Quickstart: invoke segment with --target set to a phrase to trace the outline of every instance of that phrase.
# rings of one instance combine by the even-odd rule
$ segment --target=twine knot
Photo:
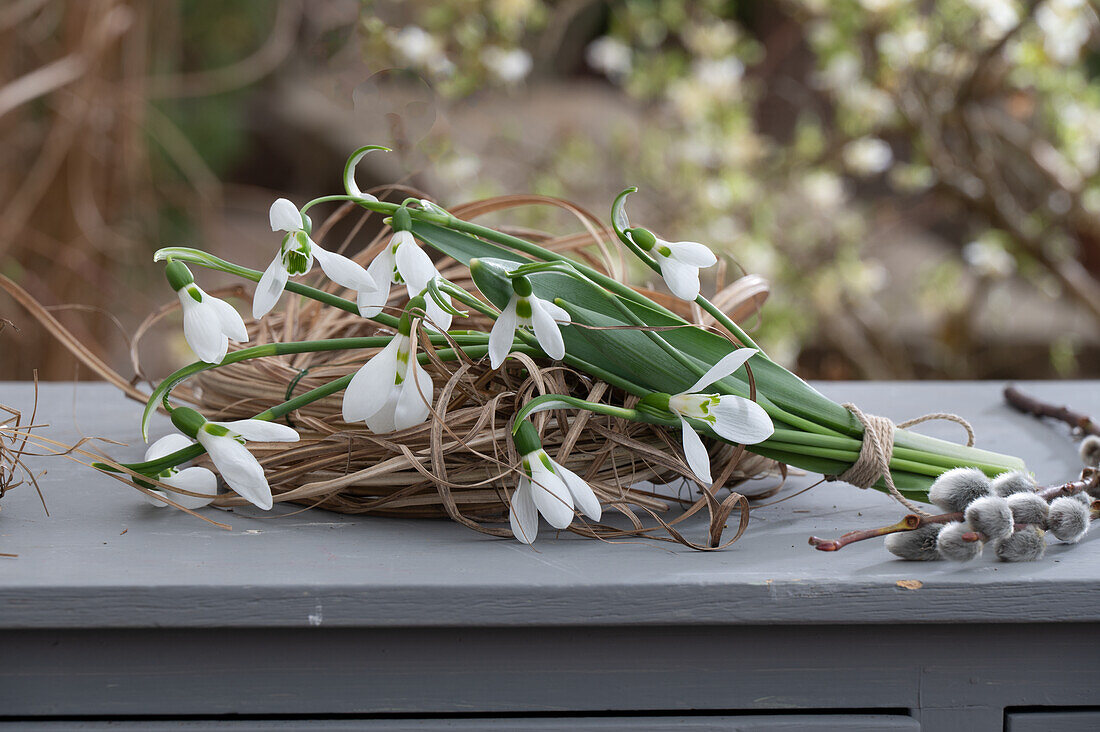
[[[931,515],[902,495],[895,485],[890,469],[896,428],[904,428],[932,420],[952,421],[964,427],[968,436],[967,446],[972,447],[974,443],[974,432],[970,424],[960,416],[949,413],[932,413],[895,425],[889,418],[867,414],[851,403],[842,404],[865,427],[860,451],[856,462],[843,473],[837,476],[828,476],[828,480],[841,480],[863,489],[870,488],[881,478],[893,498],[913,512],[925,516]]]

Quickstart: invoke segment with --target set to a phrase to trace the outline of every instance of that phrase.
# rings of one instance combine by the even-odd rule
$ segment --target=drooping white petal
[[[422,423],[427,419],[430,413],[430,404],[433,399],[433,383],[430,375],[414,358],[410,363],[404,382],[399,387],[400,392],[394,411],[394,429],[403,430]]]
[[[242,318],[233,306],[222,300],[203,294],[209,303],[211,310],[215,312],[222,332],[235,342],[243,343],[248,341],[247,329]]]
[[[222,331],[217,312],[210,307],[208,296],[204,297],[201,303],[194,300],[184,287],[178,293],[183,311],[183,326],[185,338],[188,344],[199,358],[208,363],[219,364],[224,358],[228,348],[228,338]]]
[[[254,456],[248,451],[246,447],[230,436],[217,436],[200,429],[197,436],[200,443],[205,447],[215,466],[228,486],[249,502],[265,510],[271,509],[273,503],[271,490],[263,470]]]
[[[712,266],[717,263],[717,258],[709,248],[702,244],[695,242],[684,241],[680,242],[657,242],[668,246],[674,259],[697,268],[703,268]]]
[[[601,518],[602,508],[590,485],[574,473],[555,461],[555,470],[562,479],[571,494],[576,508],[590,518],[597,521]]]
[[[382,405],[374,414],[367,417],[364,421],[369,430],[376,434],[386,434],[396,430],[395,416],[397,403],[401,393],[400,389],[396,386],[391,386],[384,391],[385,400]]]
[[[188,447],[195,443],[183,434],[177,432],[173,432],[157,440],[147,448],[144,458],[145,462],[156,460]]]
[[[442,332],[449,330],[452,324],[453,316],[451,313],[443,309],[429,293],[426,297],[425,315],[427,319],[424,324],[430,329],[437,329]],[[445,293],[440,293],[448,303],[452,302],[450,296]]]
[[[317,262],[327,277],[338,285],[357,292],[377,290],[376,282],[363,266],[340,254],[328,251],[314,243],[311,248]]]
[[[735,395],[725,395],[719,398],[719,403],[711,408],[711,413],[715,419],[712,428],[715,433],[732,442],[746,445],[759,443],[769,438],[774,432],[774,426],[767,412],[757,402]]]
[[[368,419],[380,410],[395,389],[394,383],[396,372],[398,351],[402,344],[403,336],[397,335],[383,349],[364,364],[355,375],[345,390],[342,409],[344,421],[349,423]]]
[[[571,495],[563,480],[543,464],[536,453],[530,458],[532,488],[534,502],[538,510],[551,526],[560,529],[568,527],[574,518],[573,503]]]
[[[698,268],[678,261],[671,258],[660,258],[660,265],[662,274],[672,294],[681,299],[688,301],[694,301],[699,295],[700,285]]]
[[[265,271],[256,287],[253,302],[253,319],[260,319],[269,312],[275,306],[283,291],[289,276],[283,264],[281,255],[277,255]]]
[[[545,303],[532,300],[532,324],[537,341],[542,349],[553,359],[560,360],[565,356],[565,347],[563,337],[558,325],[550,314],[545,310]]]
[[[715,364],[694,384],[682,393],[697,393],[706,387],[736,372],[750,358],[757,353],[757,349],[747,348],[741,348],[735,350],[723,357]]]
[[[556,321],[567,324],[571,322],[571,317],[568,312],[551,301],[532,296],[532,300],[536,299],[551,317]]]
[[[700,437],[686,420],[681,418],[683,448],[687,464],[692,471],[707,487],[712,483],[710,459],[706,449]]]
[[[255,419],[247,419],[212,423],[222,426],[249,441],[278,442],[294,442],[300,439],[299,433],[289,426],[270,421]]]
[[[407,235],[398,246],[395,256],[397,270],[406,283],[410,297],[414,297],[420,294],[426,287],[428,282],[438,274],[436,269],[429,256],[415,241],[410,232],[398,232],[395,238],[401,234]]]
[[[367,153],[380,148],[368,146],[359,150],[347,161],[344,174],[344,179],[345,189],[348,195],[369,201],[377,201],[378,199],[373,195],[362,192],[356,184],[354,175],[356,165]]]
[[[496,370],[504,361],[511,350],[518,321],[516,307],[518,296],[513,294],[509,302],[495,322],[491,330],[488,346],[491,368]]]
[[[364,317],[373,317],[379,314],[388,301],[393,276],[394,264],[393,244],[392,239],[390,244],[372,260],[367,269],[367,273],[375,284],[374,288],[359,291],[357,297],[357,303],[360,313]]]
[[[212,502],[217,494],[217,480],[215,475],[207,468],[197,466],[184,469],[172,476],[160,479],[162,482],[170,486],[195,493],[203,494],[202,497],[171,493],[168,497],[184,508],[195,509],[205,506]]]
[[[538,526],[538,513],[533,498],[533,493],[530,481],[525,475],[519,479],[517,490],[511,496],[509,517],[512,531],[516,539],[527,544],[532,544],[537,536]]]
[[[269,218],[272,231],[297,231],[303,229],[303,222],[299,210],[292,202],[285,198],[279,198],[272,205],[269,211]]]

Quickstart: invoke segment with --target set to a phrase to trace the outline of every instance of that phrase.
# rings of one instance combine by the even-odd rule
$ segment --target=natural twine
[[[829,476],[829,480],[841,480],[863,489],[869,488],[882,478],[891,496],[915,513],[924,516],[931,515],[902,495],[895,486],[889,466],[892,458],[895,430],[934,420],[944,420],[954,422],[964,427],[968,436],[967,447],[972,447],[975,439],[973,428],[963,417],[950,413],[933,413],[909,420],[896,425],[888,418],[864,413],[853,403],[844,403],[844,407],[860,421],[864,428],[864,434],[859,455],[856,462],[839,476]]]

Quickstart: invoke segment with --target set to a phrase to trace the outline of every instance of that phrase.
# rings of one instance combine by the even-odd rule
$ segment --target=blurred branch
[[[176,75],[155,76],[148,79],[148,94],[150,98],[169,98],[202,97],[238,89],[258,81],[276,69],[291,54],[302,16],[301,3],[296,0],[284,0],[276,4],[278,8],[271,32],[260,48],[248,57],[229,65],[216,69]]]

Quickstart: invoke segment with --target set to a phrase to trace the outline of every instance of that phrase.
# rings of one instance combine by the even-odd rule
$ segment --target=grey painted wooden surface
[[[878,713],[932,730],[1038,729],[1026,714],[1100,705],[1094,679],[1100,678],[1100,566],[1095,536],[1071,551],[1055,547],[1047,561],[1035,565],[906,563],[895,560],[875,541],[826,555],[806,547],[806,537],[895,521],[903,512],[880,494],[831,483],[784,503],[755,511],[749,531],[729,552],[700,554],[668,546],[633,543],[614,546],[546,532],[533,549],[475,534],[453,523],[347,517],[283,507],[268,515],[251,509],[211,515],[234,526],[227,533],[181,513],[147,507],[129,488],[64,460],[38,461],[52,517],[46,519],[33,491],[22,487],[5,496],[0,514],[0,551],[20,554],[0,563],[0,721],[13,725],[91,715],[135,721],[142,715],[206,716],[211,729],[237,715],[366,715],[377,730],[459,729],[486,715],[508,714],[503,729],[614,729],[617,713],[658,714],[657,725],[682,712],[699,725],[768,710],[772,722],[801,728],[824,713]],[[1011,413],[1000,404],[999,384],[828,384],[822,391],[898,419],[929,411],[954,410],[971,418],[983,447],[1023,455],[1042,480],[1072,479],[1077,470],[1075,449],[1060,430]],[[110,448],[119,458],[138,459],[137,406],[98,386],[45,385],[39,419],[57,440],[99,435],[133,442],[129,448]],[[1100,391],[1094,383],[1027,384],[1032,391],[1100,414]],[[0,403],[30,410],[29,387],[0,383]],[[903,589],[898,580],[919,580],[920,589]],[[579,723],[583,715],[599,713],[597,724]],[[439,716],[423,721],[379,717]]]
[[[233,526],[226,532],[179,512],[148,507],[132,489],[75,463],[56,458],[35,463],[48,471],[42,483],[52,517],[46,518],[33,491],[23,487],[6,495],[0,514],[0,551],[20,554],[0,566],[0,627],[147,627],[459,625],[563,625],[787,623],[1008,622],[1031,619],[1076,622],[1100,619],[1100,563],[1096,531],[1075,549],[1054,546],[1041,564],[1005,565],[987,557],[969,565],[898,562],[873,540],[830,555],[809,549],[807,539],[895,521],[906,512],[880,493],[830,483],[781,504],[756,510],[746,536],[727,552],[700,554],[665,544],[632,542],[615,546],[544,530],[534,548],[477,534],[450,522],[351,517],[281,505],[269,514],[248,508],[228,513],[206,509],[209,514]],[[976,426],[980,446],[1024,456],[1041,481],[1057,482],[1076,476],[1075,448],[1060,430],[1013,413],[1001,403],[998,383],[823,384],[824,392],[898,419],[930,411],[951,410],[965,414]],[[143,450],[138,433],[139,406],[105,385],[43,385],[39,417],[56,440],[98,435],[130,442],[130,447],[109,449],[120,459],[140,459]],[[1100,389],[1095,383],[1053,382],[1026,386],[1048,398],[1070,400],[1086,411],[1100,414]],[[30,411],[29,385],[1,384],[0,402]],[[955,425],[933,425],[928,432],[952,437]],[[151,433],[154,438],[167,432],[166,420],[158,419]],[[806,477],[792,479],[787,494],[810,482]],[[899,580],[921,581],[920,590],[903,589]],[[697,521],[686,529],[702,537],[703,525]]]

